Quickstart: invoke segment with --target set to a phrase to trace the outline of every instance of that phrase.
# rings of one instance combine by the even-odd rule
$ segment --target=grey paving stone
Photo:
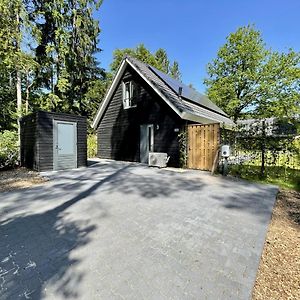
[[[6,213],[0,215],[0,299],[9,299],[93,299],[250,299],[269,221],[277,191],[277,187],[255,184],[228,178],[212,177],[205,172],[193,171],[177,172],[173,170],[151,168],[137,164],[101,160],[98,164],[84,169],[48,173],[50,181],[43,185],[25,190],[2,193],[0,207]]]

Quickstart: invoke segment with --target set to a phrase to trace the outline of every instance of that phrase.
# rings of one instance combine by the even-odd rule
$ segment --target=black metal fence
[[[228,159],[229,169],[233,170],[237,172],[242,169],[248,168],[248,170],[262,177],[266,177],[270,173],[286,174],[287,177],[289,172],[295,170],[300,170],[300,139],[296,132],[295,127],[290,125],[280,126],[281,122],[275,122],[273,118],[265,120],[256,120],[240,123],[235,130],[231,130],[221,129],[221,143],[230,145],[231,153]]]

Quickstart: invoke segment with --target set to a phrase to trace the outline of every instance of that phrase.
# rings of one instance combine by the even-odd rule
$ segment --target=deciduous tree
[[[208,88],[208,94],[210,98],[236,121],[238,119],[247,116],[252,116],[260,118],[267,117],[292,117],[299,112],[300,86],[300,55],[291,49],[286,53],[275,52],[267,49],[259,31],[252,26],[240,27],[235,33],[230,34],[227,38],[227,42],[219,50],[217,56],[212,62],[208,64],[208,77],[205,81]]]
[[[227,38],[225,45],[220,48],[215,59],[207,65],[208,78],[204,81],[208,88],[208,96],[230,116],[236,121],[238,118],[242,117],[243,113],[250,109],[253,109],[255,103],[260,96],[260,85],[265,79],[263,67],[267,60],[268,56],[268,52],[262,39],[260,32],[251,26],[239,28],[235,33],[230,34]]]

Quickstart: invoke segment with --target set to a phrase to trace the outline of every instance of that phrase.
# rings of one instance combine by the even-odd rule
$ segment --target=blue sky
[[[146,47],[152,51],[162,48],[166,50],[171,60],[177,60],[180,65],[183,82],[187,84],[192,83],[200,92],[206,92],[202,81],[206,75],[206,65],[215,57],[218,50],[225,42],[226,36],[241,26],[253,23],[262,33],[263,38],[270,49],[281,51],[285,51],[290,48],[300,52],[300,0],[208,0],[204,1],[200,0],[146,0],[105,0],[96,14],[96,18],[100,20],[101,33],[99,47],[104,50],[97,55],[102,67],[108,69],[111,62],[114,49],[119,48],[134,47],[140,43],[144,43]]]

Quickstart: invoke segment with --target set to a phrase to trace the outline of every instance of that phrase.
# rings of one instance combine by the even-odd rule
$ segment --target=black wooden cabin
[[[98,145],[98,157],[109,159],[147,163],[149,152],[164,152],[170,156],[169,165],[178,167],[180,163],[179,135],[187,124],[196,123],[203,124],[216,123],[234,124],[224,112],[206,97],[178,81],[174,80],[155,68],[131,57],[126,57],[122,62],[114,79],[104,99],[101,104],[92,126],[97,129]]]
[[[39,171],[58,170],[75,168],[87,165],[87,122],[86,117],[70,114],[39,111],[26,116],[20,120],[21,130],[21,165]]]

